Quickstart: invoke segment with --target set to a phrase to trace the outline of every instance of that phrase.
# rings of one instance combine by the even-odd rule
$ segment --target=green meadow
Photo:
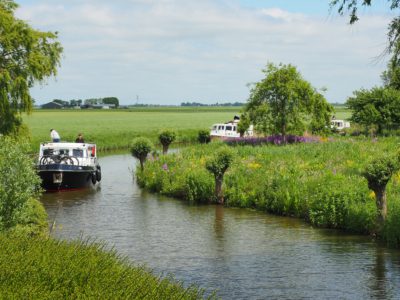
[[[164,129],[171,129],[176,131],[178,135],[177,142],[185,143],[195,141],[199,130],[210,128],[213,123],[224,122],[232,120],[234,115],[240,113],[241,107],[206,107],[184,108],[178,107],[164,108],[143,108],[132,110],[36,110],[31,114],[24,117],[24,121],[29,127],[32,138],[31,144],[34,149],[38,146],[40,142],[50,140],[49,132],[52,127],[60,133],[62,141],[74,141],[78,133],[83,133],[85,140],[95,142],[98,146],[100,150],[111,150],[127,148],[132,139],[139,136],[145,136],[156,142],[158,133]]]
[[[63,141],[74,141],[78,133],[83,133],[85,140],[95,142],[100,150],[113,150],[127,148],[132,139],[139,136],[146,136],[156,142],[158,133],[164,129],[172,129],[178,133],[177,143],[190,143],[196,140],[198,131],[202,129],[209,129],[212,124],[231,120],[235,114],[240,114],[242,107],[146,107],[144,108],[108,110],[35,110],[29,115],[24,115],[24,122],[28,125],[32,138],[31,142],[33,150],[37,148],[40,142],[49,141],[49,132],[51,128],[57,129]],[[349,118],[351,114],[346,107],[336,107],[336,119]]]

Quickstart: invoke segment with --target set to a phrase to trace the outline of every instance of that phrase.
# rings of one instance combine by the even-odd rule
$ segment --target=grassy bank
[[[230,206],[253,208],[276,214],[299,217],[316,226],[335,228],[358,233],[369,234],[374,232],[376,211],[374,195],[368,188],[366,180],[359,174],[371,159],[384,153],[397,151],[399,140],[394,138],[385,138],[377,141],[368,139],[341,139],[316,143],[281,146],[263,146],[259,147],[245,146],[235,147],[235,160],[225,176],[224,185],[226,204]],[[178,153],[149,160],[143,173],[137,171],[138,183],[149,190],[195,202],[213,202],[214,178],[205,170],[205,162],[221,146],[220,142],[209,145],[200,145],[187,148]],[[389,213],[383,234],[386,241],[396,246],[400,246],[400,177],[398,173],[390,182],[388,188]]]
[[[145,268],[131,265],[127,260],[121,258],[114,252],[106,251],[103,246],[91,243],[75,242],[70,243],[48,239],[21,238],[11,237],[0,234],[0,299],[7,299],[203,299],[202,291],[194,287],[184,288],[181,283],[175,281],[171,278],[162,278],[155,275]]]
[[[135,110],[36,110],[30,115],[24,117],[24,121],[29,127],[32,137],[32,148],[36,151],[40,142],[49,140],[49,131],[52,127],[60,133],[62,140],[70,141],[74,141],[79,132],[83,133],[86,141],[91,141],[96,142],[100,150],[112,150],[126,148],[133,138],[144,135],[156,142],[158,134],[162,129],[172,129],[178,133],[177,142],[191,142],[196,140],[199,129],[208,129],[214,123],[228,121],[232,119],[234,115],[240,113],[240,107],[220,107],[216,108],[212,107],[208,108],[201,107],[199,108],[146,108]]]

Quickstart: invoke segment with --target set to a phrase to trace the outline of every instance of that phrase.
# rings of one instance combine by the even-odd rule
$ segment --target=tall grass
[[[203,299],[203,291],[195,287],[186,288],[179,282],[170,277],[160,277],[143,267],[131,265],[127,260],[118,256],[115,252],[106,250],[104,246],[90,242],[67,242],[50,239],[18,238],[0,234],[0,299],[7,299]]]
[[[230,206],[253,208],[276,214],[299,217],[316,226],[335,228],[358,233],[370,234],[374,232],[376,211],[374,194],[369,190],[365,179],[361,176],[361,172],[371,159],[383,153],[397,151],[399,139],[393,138],[384,138],[377,141],[368,139],[339,139],[335,141],[317,143],[280,146],[241,146],[235,147],[236,159],[224,177],[225,202]],[[208,202],[212,201],[213,185],[212,177],[205,169],[205,161],[220,147],[221,143],[213,143],[209,145],[193,146],[174,154],[150,159],[147,163],[144,172],[137,172],[137,180],[141,186],[160,193],[197,202]],[[389,213],[383,235],[388,242],[396,246],[400,246],[400,177],[398,173],[388,186]]]

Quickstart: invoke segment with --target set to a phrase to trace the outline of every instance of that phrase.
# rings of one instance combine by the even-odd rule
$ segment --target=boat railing
[[[73,156],[65,155],[44,155],[40,157],[39,161],[39,165],[59,164],[72,165],[79,165],[80,163],[78,158]]]

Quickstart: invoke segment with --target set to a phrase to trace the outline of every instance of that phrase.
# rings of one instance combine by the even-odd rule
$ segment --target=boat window
[[[83,157],[83,149],[73,149],[73,156],[76,157]]]
[[[226,126],[226,130],[231,131],[232,131],[232,126]]]
[[[224,130],[224,126],[220,126],[219,125],[218,130]]]
[[[69,155],[69,149],[60,149],[58,154],[61,155]]]
[[[44,149],[43,151],[43,155],[48,156],[49,155],[53,155],[53,149],[49,148],[48,149]]]
[[[217,130],[217,126],[213,126],[212,129],[213,130]]]
[[[233,129],[233,131],[236,131],[236,126],[234,126]]]

